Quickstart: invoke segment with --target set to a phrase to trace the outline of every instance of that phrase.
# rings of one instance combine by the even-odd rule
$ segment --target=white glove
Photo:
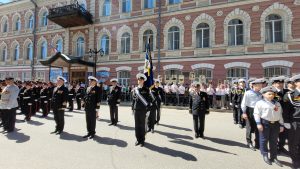
[[[44,101],[44,103],[49,103],[46,101]]]
[[[119,107],[119,104],[117,104],[115,105]]]
[[[148,116],[149,118],[150,112],[149,110],[146,114],[147,118]]]
[[[235,105],[235,108],[238,108],[238,105]]]
[[[234,104],[230,103],[230,107],[231,106]]]
[[[284,127],[287,129],[291,129],[291,124],[289,123],[284,123]]]
[[[30,106],[33,104],[29,103],[27,104]]]

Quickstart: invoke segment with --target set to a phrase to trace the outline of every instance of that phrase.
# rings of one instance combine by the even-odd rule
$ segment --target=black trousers
[[[252,133],[255,133],[255,137],[254,142],[255,140],[255,145],[258,149],[259,145],[259,130],[258,132],[256,121],[255,123],[254,114],[253,116],[254,109],[252,108],[247,107],[246,111],[248,118],[246,121],[246,139],[248,144],[252,144]]]
[[[78,98],[76,98],[77,105],[77,109],[80,110],[81,108],[81,98],[76,97]]]
[[[239,119],[240,115],[239,117],[238,107],[237,109],[234,105],[233,108],[233,119],[235,123],[239,123],[240,120]]]
[[[278,148],[280,150],[284,149],[285,143],[286,145],[286,141],[288,138],[288,129],[285,128],[283,132],[279,133]]]
[[[4,109],[0,110],[2,111],[2,119],[4,130],[10,131],[8,132],[14,131],[16,119],[16,112],[17,108],[13,108],[11,109]]]
[[[48,106],[49,102],[48,100],[41,100],[41,107],[43,116],[47,116],[49,112],[49,104]]]
[[[271,123],[267,121],[262,119],[261,121],[263,126],[263,131],[259,132],[260,151],[263,156],[267,156],[268,154],[268,143],[269,145],[270,155],[270,159],[272,160],[277,158],[277,142],[280,130],[280,126],[279,122]]]
[[[111,123],[116,124],[114,123],[118,123],[118,106],[114,105],[109,105],[110,111],[110,113]]]
[[[300,166],[300,133],[300,122],[292,122],[291,124],[291,128],[288,132],[288,142],[290,155],[293,163],[293,165],[295,168],[299,168]]]
[[[154,121],[158,123],[160,121],[161,113],[161,102],[157,102],[156,113],[156,121]]]
[[[86,114],[86,118],[87,128],[88,134],[93,135],[97,132],[95,131],[96,127],[96,109],[88,109],[86,108],[85,110]]]
[[[59,109],[55,108],[53,109],[54,119],[56,123],[56,130],[62,132],[64,129],[64,122],[65,124],[64,120],[64,116],[65,112],[64,109]]]
[[[150,114],[148,118],[148,128],[150,129],[154,129],[154,127],[156,119],[156,109],[157,111],[156,107],[157,106],[153,107],[152,107],[150,111]]]
[[[194,127],[195,134],[202,136],[203,136],[204,132],[205,124],[205,113],[198,115],[193,115],[193,119]]]
[[[135,115],[134,113],[135,121],[135,133],[137,140],[137,141],[141,143],[145,141],[145,132],[146,128],[145,124],[146,118],[146,110],[135,110]]]
[[[25,116],[26,120],[30,120],[31,117],[33,113],[31,112],[33,112],[32,105],[28,105],[28,103],[27,103],[21,107],[23,107],[23,111],[25,112],[23,112]]]
[[[69,98],[68,101],[69,106],[69,110],[72,111],[74,108],[74,103],[73,98]]]
[[[213,95],[208,95],[209,104],[212,109],[213,107]]]

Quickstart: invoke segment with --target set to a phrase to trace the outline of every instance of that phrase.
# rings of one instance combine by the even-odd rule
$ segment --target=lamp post
[[[97,55],[99,52],[101,57],[104,56],[104,52],[102,48],[98,49],[100,50],[94,49],[95,50],[90,49],[89,52],[89,56],[92,57],[93,57],[93,53],[94,55],[94,68],[93,73],[94,77],[96,77],[96,73],[97,61]]]

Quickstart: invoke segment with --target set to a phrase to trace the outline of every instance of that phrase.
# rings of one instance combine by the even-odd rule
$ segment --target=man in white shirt
[[[213,108],[213,97],[215,93],[215,91],[212,85],[213,84],[209,84],[208,88],[206,90],[206,94],[207,92],[208,96],[210,108]]]
[[[184,97],[185,91],[185,86],[184,88],[183,83],[181,83],[178,89],[179,97],[179,105],[184,105],[185,101],[185,95]]]

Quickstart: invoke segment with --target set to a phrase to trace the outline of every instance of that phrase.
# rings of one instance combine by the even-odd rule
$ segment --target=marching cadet
[[[15,128],[16,115],[16,111],[18,106],[18,103],[17,98],[19,93],[19,89],[14,83],[14,78],[12,77],[6,77],[5,80],[6,85],[7,85],[3,90],[1,94],[0,107],[2,114],[2,119],[3,123],[4,131],[10,133],[8,132],[13,132]]]
[[[251,82],[251,84],[253,88],[245,93],[241,104],[241,108],[243,113],[243,115],[242,115],[246,122],[246,135],[247,145],[251,150],[256,151],[256,149],[259,149],[259,134],[255,120],[253,115],[254,109],[256,102],[262,99],[262,96],[260,92],[259,92],[262,88],[263,83],[265,83],[265,79],[261,78],[262,79],[257,79]],[[255,133],[255,146],[253,146],[252,141],[252,137],[251,133]]]
[[[291,78],[286,78],[285,81],[286,85],[286,89],[290,91],[294,91],[295,88],[294,83],[294,82],[289,79]]]
[[[40,92],[40,103],[42,111],[42,117],[47,117],[47,116],[49,113],[49,94],[48,85],[47,83],[43,83],[43,87]]]
[[[205,119],[205,115],[209,114],[209,102],[207,93],[205,92],[200,91],[201,86],[198,82],[196,85],[195,91],[194,91],[190,93],[189,102],[189,113],[193,115],[193,121],[195,134],[195,138],[201,137],[199,138],[204,138]]]
[[[295,86],[295,90],[287,92],[284,97],[284,106],[283,111],[284,125],[287,130],[288,128],[288,142],[290,155],[292,160],[293,166],[296,169],[300,169],[300,139],[300,74],[293,76],[290,80],[294,82]]]
[[[159,124],[159,123],[161,116],[161,103],[164,103],[164,99],[165,99],[164,95],[164,91],[163,88],[160,87],[160,82],[157,78],[157,80],[155,80],[154,88],[152,88],[153,93],[156,99],[157,106],[156,107],[156,114],[155,116],[156,118],[155,122],[158,126]]]
[[[68,90],[64,85],[64,84],[66,81],[66,79],[61,76],[58,76],[57,79],[57,83],[55,88],[54,89],[52,99],[52,106],[54,117],[55,123],[56,121],[56,126],[55,131],[51,132],[51,134],[57,133],[55,134],[60,134],[63,132],[64,128],[64,119],[65,109],[67,105]]]
[[[267,164],[271,165],[273,162],[282,168],[283,166],[279,160],[278,162],[277,155],[277,142],[279,135],[279,133],[284,131],[283,123],[282,110],[281,104],[277,101],[274,98],[275,93],[278,92],[276,88],[271,86],[269,86],[264,88],[259,91],[263,94],[263,99],[257,102],[254,109],[254,116],[259,132],[260,150],[263,157],[263,159]],[[268,156],[268,143],[269,145],[270,155],[270,159]],[[273,82],[275,81],[273,78]]]
[[[154,127],[156,118],[157,102],[157,97],[155,95],[155,90],[152,90],[156,87],[152,86],[154,87],[150,87],[150,94],[152,101],[151,99],[151,104],[152,106],[150,108],[150,113],[148,117],[147,124],[148,122],[148,132],[152,131],[150,132],[154,133]]]
[[[138,86],[133,89],[133,96],[132,109],[134,114],[135,122],[135,132],[136,138],[137,140],[135,144],[136,146],[141,145],[141,147],[143,147],[145,142],[145,135],[146,125],[145,123],[146,119],[146,115],[152,105],[151,104],[151,99],[150,92],[148,88],[144,86],[144,82],[148,79],[147,78],[144,74],[140,73],[136,75],[136,77],[138,81]]]
[[[101,97],[101,92],[99,86],[97,86],[98,79],[92,76],[90,76],[88,77],[89,81],[89,85],[86,90],[86,92],[84,98],[86,117],[87,128],[88,134],[84,136],[82,137],[84,138],[88,138],[93,139],[96,133],[95,128],[96,130],[96,115],[97,109],[101,108],[100,107]]]
[[[21,114],[24,114],[24,110],[22,105],[23,99],[24,90],[26,89],[26,82],[25,82],[23,83],[22,84],[20,88],[19,86],[20,92],[19,90],[18,100],[18,104],[21,111]]]
[[[25,90],[23,92],[22,101],[22,105],[24,112],[23,112],[25,116],[24,121],[30,121],[31,119],[33,109],[32,104],[33,106],[33,101],[34,101],[32,97],[32,88],[31,88],[32,86],[30,82],[27,82],[25,85]]]
[[[238,118],[238,123],[240,128],[244,128],[246,124],[245,125],[245,121],[242,117],[242,113],[243,114],[242,108],[241,106],[244,95],[247,90],[246,87],[246,83],[245,79],[239,79],[238,82],[238,86],[236,90],[235,94],[233,98],[233,104],[236,109],[237,113],[236,111]]]
[[[240,118],[240,114],[239,116],[240,113],[238,111],[238,105],[237,107],[234,101],[234,97],[236,94],[238,86],[238,82],[237,80],[233,80],[232,83],[233,83],[233,87],[231,88],[230,95],[230,105],[232,106],[233,112],[233,118],[234,124],[239,124],[240,120],[241,122]]]
[[[118,109],[121,99],[121,87],[118,86],[117,83],[118,80],[114,78],[115,79],[111,79],[110,81],[112,85],[110,89],[110,91],[108,95],[108,103],[110,110],[110,115],[111,123],[108,125],[114,125],[116,126],[118,122]]]
[[[75,91],[74,86],[70,84],[68,90],[68,98],[69,108],[68,106],[69,111],[73,111],[74,107],[74,103]]]
[[[76,99],[77,106],[77,110],[81,110],[81,103],[82,105],[81,100],[83,97],[84,88],[79,84],[81,83],[78,83],[75,89]]]
[[[274,77],[270,79],[270,83],[276,90],[274,100],[275,100],[281,104],[281,107],[283,107],[283,99],[284,95],[289,91],[286,89],[284,89],[284,80],[287,78],[283,76],[278,76],[280,77]],[[285,146],[288,135],[287,130],[282,131],[284,132],[279,133],[278,149],[278,153],[283,153],[288,154],[287,150],[283,147]]]

